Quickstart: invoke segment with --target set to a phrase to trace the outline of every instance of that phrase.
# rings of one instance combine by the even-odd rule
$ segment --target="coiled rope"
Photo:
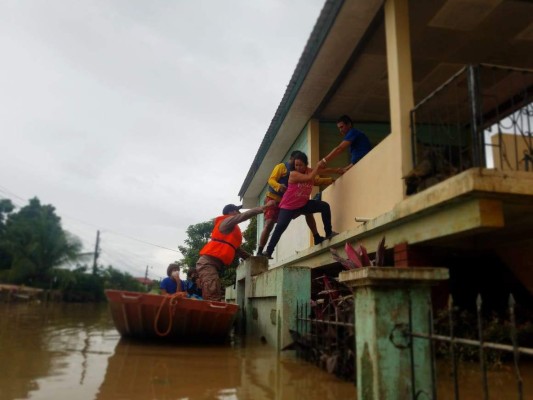
[[[178,292],[168,296],[164,296],[164,297],[157,311],[156,316],[154,320],[154,329],[157,335],[164,337],[168,335],[172,329],[173,317],[175,313],[176,306],[178,299],[184,298],[184,295],[186,295],[186,292]],[[165,332],[161,332],[158,328],[161,311],[168,300],[168,326]]]

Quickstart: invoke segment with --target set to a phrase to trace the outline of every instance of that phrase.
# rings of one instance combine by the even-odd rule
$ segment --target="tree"
[[[86,265],[78,265],[73,271],[58,269],[56,273],[60,272],[59,276],[61,291],[62,289],[63,300],[67,302],[99,302],[105,300],[104,287],[104,280],[101,276],[92,274],[92,270]]]
[[[10,213],[14,210],[14,206],[10,199],[1,199],[0,202],[0,270],[10,269],[11,265],[12,259],[10,255],[2,244],[5,233],[5,222],[9,213]]]
[[[127,272],[120,271],[110,265],[103,270],[101,274],[103,279],[105,289],[125,290],[132,291],[142,292],[146,291],[145,286],[135,279],[132,275]]]
[[[242,248],[252,255],[255,250],[257,245],[257,215],[250,219],[247,228],[243,232],[243,236],[244,242]]]
[[[47,287],[53,274],[52,269],[68,261],[76,261],[81,249],[81,242],[75,237],[62,229],[60,218],[55,213],[55,208],[50,205],[42,205],[37,198],[32,198],[28,205],[22,208],[16,213],[12,213],[8,215],[2,237],[1,247],[5,249],[12,259],[11,268],[9,272],[9,280],[15,283],[26,283],[31,282],[35,285]]]

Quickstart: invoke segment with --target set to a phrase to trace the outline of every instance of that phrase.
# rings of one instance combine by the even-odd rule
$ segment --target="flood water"
[[[121,339],[114,327],[106,305],[40,304],[0,304],[0,400],[27,399],[169,400],[187,399],[260,400],[306,399],[311,400],[356,399],[356,386],[352,383],[343,381],[310,364],[296,358],[292,352],[278,353],[265,344],[235,339],[232,343],[214,346],[149,344]],[[518,398],[515,378],[510,365],[489,373],[490,399],[503,399]],[[473,364],[460,366],[460,399],[483,399],[479,366]],[[447,364],[438,362],[438,399],[453,399],[453,385]],[[520,367],[524,384],[524,399],[533,399],[533,369],[530,363]]]
[[[130,400],[225,399],[293,399],[298,398],[314,400],[356,399],[356,385],[341,380],[312,365],[297,359],[289,352],[279,355],[265,344],[235,342],[216,346],[166,345],[148,344],[122,340],[114,328],[106,305],[40,304],[0,304],[0,400],[25,399],[67,399]]]

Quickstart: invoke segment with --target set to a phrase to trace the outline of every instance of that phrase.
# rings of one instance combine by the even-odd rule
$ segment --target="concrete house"
[[[296,266],[319,270],[336,266],[328,248],[333,247],[343,254],[344,243],[362,243],[372,254],[381,238],[386,237],[388,266],[442,266],[450,268],[450,288],[460,296],[462,287],[480,291],[518,288],[533,295],[533,258],[529,253],[533,242],[533,1],[514,0],[326,0],[323,8],[280,103],[239,192],[246,208],[263,203],[268,178],[275,164],[287,160],[291,150],[303,150],[309,157],[311,166],[331,151],[342,139],[336,128],[337,117],[347,113],[353,120],[355,127],[365,132],[374,146],[371,152],[321,193],[321,198],[331,205],[333,229],[341,234],[315,247],[303,217],[294,220],[283,235],[268,269]],[[350,162],[347,151],[327,166],[344,166]],[[258,219],[258,232],[262,229],[262,218]],[[316,214],[317,224],[321,228],[320,216]]]

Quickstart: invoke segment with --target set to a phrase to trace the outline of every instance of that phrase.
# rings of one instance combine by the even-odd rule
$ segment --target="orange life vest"
[[[223,220],[231,216],[229,215],[224,215],[216,218],[214,228],[211,234],[211,240],[200,250],[200,255],[207,255],[218,258],[220,260],[226,265],[230,265],[234,258],[236,250],[242,243],[242,232],[237,224],[229,234],[223,234],[219,231],[219,227]]]

